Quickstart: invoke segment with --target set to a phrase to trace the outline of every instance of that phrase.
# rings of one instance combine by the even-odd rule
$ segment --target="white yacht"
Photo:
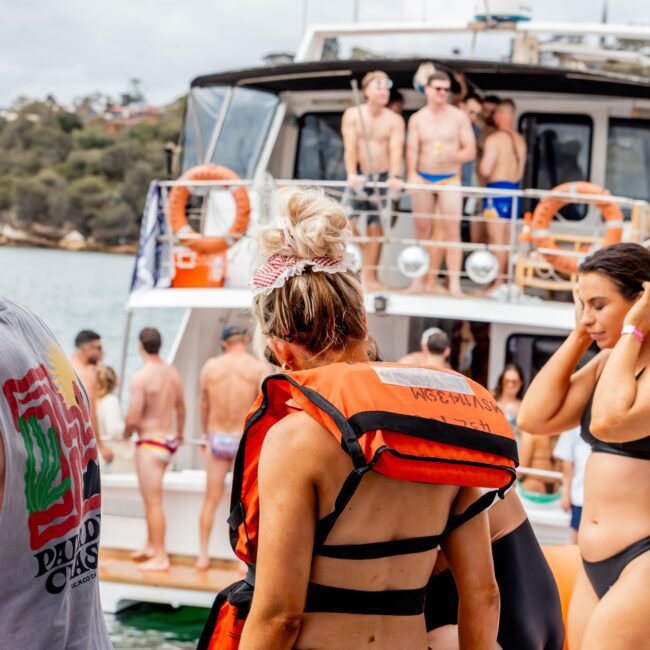
[[[319,185],[337,197],[346,190],[340,127],[342,111],[358,102],[357,83],[370,70],[383,69],[404,97],[405,118],[424,104],[417,75],[420,65],[431,63],[480,94],[512,98],[517,104],[519,129],[529,146],[522,191],[511,192],[520,213],[532,213],[542,201],[559,200],[563,205],[548,228],[553,246],[530,230],[530,219],[512,220],[507,278],[494,296],[458,298],[400,293],[410,280],[405,274],[421,273],[419,248],[437,243],[415,241],[408,198],[388,205],[383,216],[385,236],[379,274],[387,290],[365,296],[370,329],[387,361],[418,348],[423,329],[438,325],[452,336],[452,364],[492,388],[505,363],[518,363],[528,383],[575,324],[569,291],[576,277],[557,261],[577,263],[590,246],[598,246],[613,227],[626,240],[645,241],[650,196],[650,88],[645,77],[631,73],[649,62],[641,52],[618,51],[607,45],[619,39],[648,39],[650,28],[606,25],[541,24],[526,20],[501,21],[492,14],[473,24],[367,24],[315,26],[308,30],[293,61],[201,76],[191,82],[173,181],[161,180],[150,194],[127,314],[123,360],[132,341],[131,315],[139,309],[183,309],[184,316],[169,359],[182,374],[187,400],[186,438],[198,441],[202,434],[198,420],[197,385],[201,365],[219,350],[219,333],[226,324],[250,325],[248,281],[254,264],[248,235],[232,236],[232,228],[243,192],[251,206],[248,229],[271,218],[277,188],[288,185]],[[196,444],[186,444],[178,454],[175,468],[164,479],[169,549],[175,554],[194,555],[198,547],[198,516],[205,479]],[[103,476],[103,548],[132,549],[145,535],[144,515],[134,474]],[[129,585],[119,580],[102,580],[105,608],[115,610],[124,598],[210,605],[214,593],[197,589]],[[169,217],[170,191],[189,188],[189,196],[179,195],[196,237],[224,237],[228,248],[223,253],[197,256],[173,230]],[[537,534],[545,545],[568,542],[568,516],[560,509],[558,500],[523,499]],[[477,49],[493,39],[509,50],[507,61],[433,55],[439,43],[449,43],[451,35]],[[492,269],[491,246],[470,243],[465,235],[462,247],[467,254],[463,285],[470,292]],[[465,187],[467,221],[481,219],[477,201],[504,191]],[[215,525],[210,553],[221,560],[234,559],[224,526]],[[426,47],[426,56],[369,56],[398,42]],[[240,180],[201,180],[200,165],[218,165],[232,171]],[[606,201],[624,222],[604,222],[600,209]],[[226,522],[229,498],[225,495],[215,521]],[[366,58],[354,56],[356,43],[362,43]],[[178,210],[179,192],[172,200]],[[603,198],[599,187],[612,194]]]

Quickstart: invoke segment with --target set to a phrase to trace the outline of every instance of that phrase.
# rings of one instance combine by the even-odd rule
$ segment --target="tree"
[[[101,213],[106,207],[110,198],[108,182],[99,176],[86,176],[69,184],[70,220],[82,234],[87,235],[91,232],[91,224]]]
[[[112,244],[122,244],[136,239],[138,235],[137,219],[135,214],[128,204],[116,198],[108,204],[106,208],[93,219],[91,223],[93,237],[97,240]]]
[[[58,118],[59,123],[62,130],[67,133],[70,133],[74,130],[83,128],[83,123],[80,117],[75,113],[66,112],[61,115]]]
[[[134,214],[140,214],[143,210],[146,193],[150,183],[155,177],[154,168],[148,163],[140,160],[127,171],[121,194],[123,200],[127,203]]]
[[[15,183],[14,196],[14,201],[17,217],[22,221],[28,224],[47,221],[48,213],[48,188],[36,179],[28,178],[19,180]]]

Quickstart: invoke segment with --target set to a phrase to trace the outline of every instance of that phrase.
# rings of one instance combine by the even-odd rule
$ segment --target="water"
[[[28,307],[47,323],[68,356],[73,351],[75,334],[82,329],[92,329],[101,334],[105,353],[104,362],[119,370],[125,323],[125,308],[134,260],[131,256],[8,247],[0,247],[0,295]],[[163,605],[140,604],[115,616],[106,616],[115,649],[179,650],[194,648],[209,610],[186,607],[176,609]],[[181,310],[152,310],[139,310],[134,314],[125,382],[139,365],[136,342],[138,330],[147,325],[157,327],[163,335],[163,355],[169,351],[182,316]]]
[[[175,609],[168,605],[140,603],[114,616],[107,616],[106,621],[115,650],[137,649],[142,650],[186,650],[195,649],[209,610],[195,607],[182,607]]]
[[[0,247],[0,295],[28,307],[49,325],[66,354],[72,354],[76,333],[82,329],[96,330],[102,337],[105,354],[104,363],[119,371],[125,324],[125,309],[134,261],[130,255],[62,251],[47,249]],[[182,317],[182,310],[147,309],[134,312],[129,344],[126,381],[139,365],[137,346],[137,334],[143,326],[152,326],[160,329],[163,339],[163,357],[170,350]]]

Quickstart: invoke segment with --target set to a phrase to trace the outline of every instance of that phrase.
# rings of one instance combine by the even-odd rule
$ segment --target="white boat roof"
[[[366,295],[365,303],[368,314],[382,311],[387,315],[433,317],[460,320],[477,321],[570,331],[575,325],[573,304],[553,301],[535,301],[530,298],[524,302],[503,302],[487,298],[469,297],[462,299],[442,296],[408,295],[389,291],[385,293],[375,293]],[[194,289],[157,289],[136,291],[130,295],[126,310],[151,309],[247,309],[251,307],[252,295],[248,289],[240,288]],[[376,310],[377,297],[386,298],[386,310]]]

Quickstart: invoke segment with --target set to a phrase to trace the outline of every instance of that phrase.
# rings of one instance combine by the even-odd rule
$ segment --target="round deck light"
[[[397,261],[397,265],[399,269],[406,277],[413,278],[418,278],[423,276],[428,272],[430,261],[428,254],[419,246],[414,245],[406,248],[399,254]]]
[[[347,253],[352,256],[353,260],[353,271],[356,273],[360,272],[362,265],[362,254],[361,250],[357,244],[349,243],[346,249]]]
[[[477,284],[487,284],[495,280],[499,271],[499,262],[495,255],[486,250],[478,250],[471,253],[468,257],[465,264],[466,271],[470,279]]]

